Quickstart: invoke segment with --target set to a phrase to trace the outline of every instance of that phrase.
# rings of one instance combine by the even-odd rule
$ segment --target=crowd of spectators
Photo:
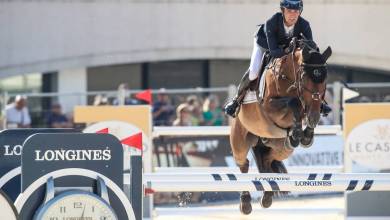
[[[161,89],[153,96],[152,107],[153,124],[156,126],[214,126],[227,125],[228,121],[222,110],[222,107],[218,96],[214,95],[187,95],[169,94],[165,89]],[[119,85],[118,90],[118,97],[110,100],[109,98],[103,95],[96,95],[93,101],[93,105],[97,106],[106,105],[129,105],[148,104],[141,100],[137,99],[133,94],[128,94],[128,85],[124,83]]]
[[[188,95],[189,94],[173,94],[164,89],[160,89],[156,94],[153,94],[153,99],[151,103],[146,102],[137,98],[136,94],[130,94],[128,85],[124,82],[118,86],[117,96],[96,95],[93,100],[90,100],[92,105],[98,106],[105,105],[128,105],[151,104],[152,108],[153,126],[215,126],[228,125],[228,119],[222,111],[223,103],[220,102],[221,97],[225,100],[225,96],[219,96],[212,94],[201,93]],[[27,96],[17,95],[6,106],[0,116],[0,125],[4,125],[8,128],[24,128],[35,127],[36,123],[39,127],[60,128],[69,128],[73,127],[73,120],[71,115],[62,113],[62,107],[59,103],[53,102],[50,108],[39,114],[39,124],[37,122],[37,115],[34,111],[33,120],[30,115],[30,111],[27,104]],[[353,101],[362,103],[379,102],[374,97],[362,95]],[[326,117],[321,117],[319,125],[328,125],[333,124],[333,111]],[[333,95],[327,91],[326,100],[329,105],[333,108],[337,108],[336,106],[332,106],[333,102]],[[388,94],[381,97],[381,102],[390,102],[390,95]]]
[[[160,93],[156,96],[158,97],[157,101],[153,105],[153,117],[154,125],[159,126],[171,126],[169,125],[178,126],[219,126],[227,124],[227,119],[222,110],[218,97],[215,95],[210,95],[204,98],[195,95],[191,95],[187,97],[180,103],[175,108],[167,94],[163,93]]]

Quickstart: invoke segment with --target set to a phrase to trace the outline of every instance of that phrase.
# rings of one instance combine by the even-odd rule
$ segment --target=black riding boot
[[[320,113],[324,116],[326,117],[332,110],[326,103],[322,103],[321,106]]]
[[[236,118],[237,110],[237,109],[241,104],[245,96],[246,92],[249,87],[251,81],[249,79],[249,71],[248,69],[242,78],[239,84],[237,93],[233,100],[225,105],[224,110],[225,114],[226,114],[234,118],[235,116]]]

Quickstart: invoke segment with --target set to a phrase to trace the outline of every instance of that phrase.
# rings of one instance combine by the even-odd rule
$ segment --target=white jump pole
[[[239,173],[240,174],[226,173],[202,173],[195,173],[191,174],[187,173],[145,173],[143,177],[144,182],[152,181],[150,182],[159,181],[232,181],[243,180],[247,181],[256,180],[380,180],[378,179],[390,181],[390,173],[343,173],[313,173],[309,174],[297,173],[282,174],[278,173],[249,173],[245,174]]]
[[[238,167],[157,167],[153,169],[155,169],[155,173],[188,173],[186,174],[193,173],[241,173]],[[303,174],[312,173],[343,173],[343,166],[308,166],[304,167],[300,166],[289,166],[287,168],[290,173],[305,173]],[[248,173],[259,173],[256,167],[250,165]]]
[[[237,215],[242,216],[242,215],[237,208],[226,208],[204,207],[192,207],[190,208],[186,207],[182,208],[178,207],[173,208],[156,208],[154,212],[156,216],[163,216],[170,215],[168,216],[177,215],[190,216],[209,215],[207,216],[214,215],[221,215],[225,216],[227,215],[232,216]],[[322,215],[326,214],[331,215],[344,215],[344,209],[340,208],[271,208],[267,209],[261,208],[253,208],[252,212],[256,212],[256,214],[265,214],[292,215]]]
[[[150,189],[154,192],[218,192],[251,191],[287,191],[310,192],[333,192],[356,191],[390,191],[390,180],[377,179],[379,180],[323,180],[319,181],[303,180],[264,181],[266,180],[252,181],[189,181],[151,181],[147,182],[146,187]]]

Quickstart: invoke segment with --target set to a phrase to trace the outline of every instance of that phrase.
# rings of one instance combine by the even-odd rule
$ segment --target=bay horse
[[[230,137],[230,142],[234,159],[242,173],[248,173],[249,163],[247,155],[251,148],[260,173],[288,173],[282,161],[290,156],[295,148],[300,144],[304,147],[309,147],[313,143],[314,135],[314,130],[320,119],[320,109],[325,96],[327,72],[326,62],[333,52],[329,46],[321,55],[313,41],[294,39],[295,48],[293,52],[281,58],[275,59],[269,64],[264,72],[265,82],[265,89],[263,97],[260,103],[243,104],[239,113],[232,121]],[[250,193],[245,191],[240,194],[240,211],[244,214],[249,214],[252,210]],[[264,192],[260,204],[265,208],[271,207],[274,192]],[[303,131],[302,124],[305,120],[306,127]]]

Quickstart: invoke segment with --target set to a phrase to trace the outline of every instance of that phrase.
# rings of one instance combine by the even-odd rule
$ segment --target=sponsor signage
[[[332,182],[330,181],[294,181],[295,186],[332,186]]]
[[[14,201],[20,193],[21,178],[19,169],[21,165],[22,145],[26,138],[33,134],[38,133],[48,133],[71,132],[76,132],[72,129],[9,129],[7,130],[0,131],[0,158],[1,162],[0,167],[0,188],[9,196],[12,201]]]
[[[59,170],[80,169],[79,176],[77,172],[68,174],[64,173],[63,177],[54,180],[55,187],[62,189],[91,188],[96,187],[96,180],[89,177],[82,176],[83,170],[89,170],[100,174],[109,179],[123,190],[123,150],[120,141],[112,135],[104,134],[58,133],[60,134],[35,134],[29,137],[24,143],[22,151],[22,194],[28,194],[25,192],[30,186],[34,186],[42,177]],[[46,185],[41,185],[38,189],[31,193],[20,212],[22,220],[32,219],[34,214],[38,208],[44,201]],[[110,203],[114,209],[119,219],[127,219],[125,208],[119,197],[113,191],[109,190],[108,192]]]
[[[292,166],[296,167],[300,166],[304,167],[313,166],[342,166],[344,162],[344,157],[343,153],[344,149],[344,141],[342,135],[315,135],[314,141],[313,145],[309,148],[304,148],[300,147],[295,149],[293,154],[286,160],[287,170],[288,166]]]
[[[46,174],[56,170],[68,168],[79,168],[93,170],[102,174],[112,180],[118,185],[123,185],[123,177],[122,173],[123,163],[123,153],[122,146],[118,140],[113,136],[109,134],[36,134],[29,137],[24,144],[22,158],[22,189],[24,190],[38,178]],[[76,181],[72,183],[64,183],[63,187],[72,186],[70,187],[85,186],[82,181]]]
[[[346,141],[346,149],[348,150],[350,158],[358,164],[363,165],[367,167],[374,168],[382,170],[386,169],[390,169],[390,119],[377,119],[375,120],[371,120],[360,124],[353,129],[349,134]]]

